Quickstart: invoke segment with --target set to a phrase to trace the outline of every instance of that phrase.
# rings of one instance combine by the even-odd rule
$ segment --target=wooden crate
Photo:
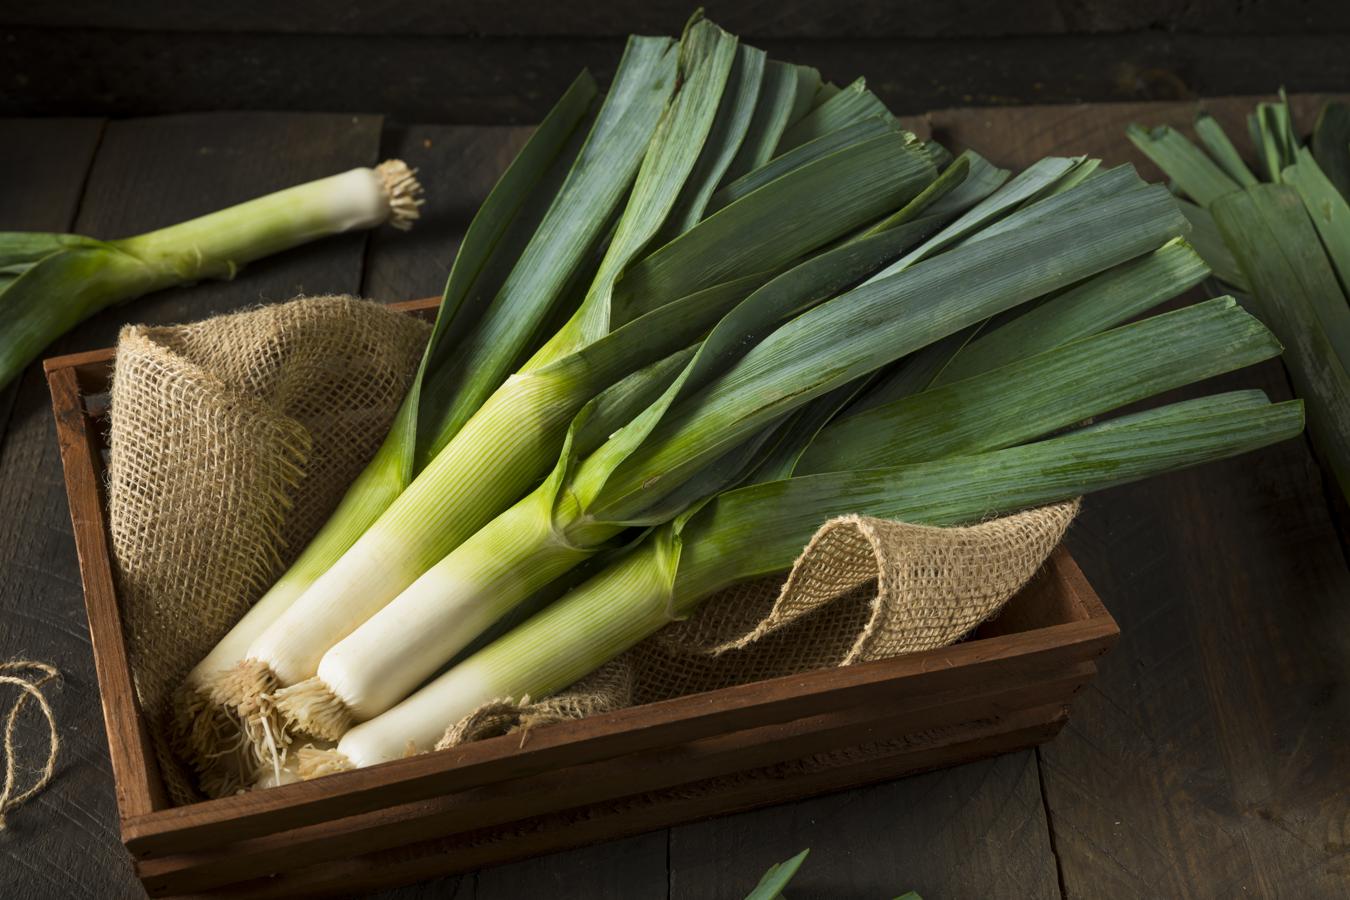
[[[112,349],[46,360],[109,743],[122,837],[151,896],[282,897],[337,895],[467,870],[715,815],[776,803],[1032,746],[1052,737],[1066,721],[1068,700],[1096,673],[1092,660],[1113,645],[1119,630],[1065,550],[1057,550],[1039,575],[993,620],[959,645],[845,668],[824,670],[664,701],[494,739],[280,788],[177,807],[169,805],[134,692],[109,553],[103,490],[106,400]],[[435,299],[399,305],[413,314],[429,315]]]

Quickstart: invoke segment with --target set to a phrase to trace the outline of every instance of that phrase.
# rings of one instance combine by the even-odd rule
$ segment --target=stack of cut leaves
[[[1298,433],[1302,406],[1247,393],[1206,398],[1059,434],[1121,405],[1279,353],[1269,332],[1226,297],[1129,326],[1121,323],[1199,282],[1208,271],[1181,237],[1188,227],[1166,190],[1086,159],[1046,159],[1012,178],[971,152],[957,157],[904,131],[865,88],[821,85],[813,70],[775,62],[697,18],[681,39],[632,38],[607,97],[583,75],[549,116],[481,208],[458,255],[418,381],[382,451],[302,558],[192,675],[184,693],[184,740],[211,790],[226,790],[266,771],[276,781],[294,740],[339,742],[299,756],[301,775],[369,764],[432,748],[448,725],[487,700],[555,693],[729,584],[787,569],[813,531],[833,514],[860,513],[942,525],[981,519],[1243,451]]]
[[[1195,226],[1195,244],[1216,274],[1235,291],[1250,295],[1252,307],[1287,347],[1285,361],[1296,392],[1309,404],[1309,429],[1320,456],[1346,496],[1350,498],[1350,203],[1350,106],[1329,102],[1316,121],[1309,148],[1300,139],[1283,91],[1279,103],[1261,103],[1247,119],[1257,169],[1255,174],[1216,120],[1202,112],[1194,122],[1203,150],[1174,129],[1129,127],[1128,138],[1170,177],[1177,192],[1187,199],[1178,201]]]

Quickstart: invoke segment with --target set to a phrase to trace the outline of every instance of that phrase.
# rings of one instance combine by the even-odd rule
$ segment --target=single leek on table
[[[387,223],[405,230],[417,219],[422,191],[411,170],[399,160],[389,160],[372,169],[360,168],[288,189],[191,220],[134,237],[107,241],[71,234],[0,232],[0,390],[7,386],[50,342],[98,311],[157,290],[210,278],[231,279],[247,263],[325,236]]]
[[[1350,498],[1350,202],[1350,115],[1343,104],[1327,104],[1318,119],[1309,148],[1302,143],[1289,105],[1282,94],[1279,102],[1260,104],[1247,120],[1255,163],[1251,168],[1217,121],[1202,113],[1194,124],[1204,150],[1170,127],[1130,127],[1128,137],[1173,180],[1176,190],[1194,203],[1181,201],[1195,226],[1195,244],[1220,278],[1238,292],[1250,295],[1254,308],[1287,347],[1285,361],[1296,393],[1308,403],[1310,434],[1320,457],[1344,494]]]

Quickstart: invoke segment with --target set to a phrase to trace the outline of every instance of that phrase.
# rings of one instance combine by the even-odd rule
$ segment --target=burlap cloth
[[[136,686],[170,794],[177,803],[195,799],[184,769],[167,749],[171,695],[187,673],[255,602],[323,522],[379,444],[407,390],[430,329],[425,322],[349,297],[316,297],[218,317],[191,325],[160,327],[129,326],[121,331],[111,391],[108,485],[110,533],[124,621]]]
[[[345,298],[311,298],[185,326],[125,329],[120,338],[111,402],[110,526],[133,669],[172,798],[181,804],[196,797],[166,741],[170,695],[189,670],[263,592],[334,507],[344,488],[375,450],[408,384],[427,333],[425,325],[372,304]],[[448,727],[443,746],[635,704],[792,673],[883,658],[953,643],[996,612],[1040,567],[1078,510],[1075,501],[964,527],[932,528],[857,516],[825,522],[787,576],[742,585],[711,598],[689,620],[671,625],[572,687],[548,699],[500,698]]]

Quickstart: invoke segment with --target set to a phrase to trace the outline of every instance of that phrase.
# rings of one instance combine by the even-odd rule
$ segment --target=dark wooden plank
[[[0,587],[0,659],[21,656],[51,662],[67,673],[63,686],[49,692],[58,721],[64,726],[73,720],[91,726],[89,736],[69,734],[58,772],[58,784],[10,817],[5,841],[0,841],[0,895],[19,898],[50,897],[81,890],[77,874],[81,868],[102,866],[128,884],[129,867],[109,828],[113,815],[108,768],[98,729],[97,702],[91,679],[81,683],[81,675],[90,675],[83,617],[73,567],[53,574],[43,572],[42,561],[27,554],[12,557],[15,544],[28,544],[27,524],[11,509],[0,520],[0,545],[6,551],[5,584]],[[0,120],[0,195],[0,229],[65,231],[70,229],[102,126],[99,120]],[[14,602],[15,592],[68,591],[74,602],[59,608],[36,608]],[[45,751],[46,734],[35,727],[21,731],[18,758],[31,766]],[[0,433],[4,428],[19,388],[15,384],[0,394]],[[57,470],[37,470],[40,482],[59,503],[61,495],[54,490]],[[30,525],[43,530],[63,525],[53,514]],[[65,835],[85,835],[92,829],[98,841],[71,840]],[[14,696],[8,689],[2,701],[6,710]],[[0,443],[0,460],[8,457],[4,443]]]
[[[10,173],[5,179],[4,201],[0,204],[0,230],[65,231],[71,227],[88,170],[103,127],[100,119],[0,119],[0,173]],[[12,385],[0,390],[0,447],[18,388]]]
[[[388,302],[441,294],[461,238],[482,201],[533,130],[526,126],[455,126],[415,125],[386,128],[382,156],[402,159],[416,169],[426,191],[426,203],[421,210],[422,216],[411,233],[404,234],[385,229],[371,235],[363,281],[363,296]]]
[[[55,662],[67,675],[55,707],[65,740],[55,783],[12,818],[2,849],[7,861],[0,869],[0,895],[23,898],[136,896],[140,891],[119,841],[108,760],[58,455],[45,384],[35,365],[22,378],[10,429],[0,459],[0,569],[9,574],[0,583],[0,657],[23,654]],[[114,237],[163,225],[287,185],[375,161],[381,121],[368,117],[261,114],[192,116],[109,124],[93,165],[73,230],[102,237]],[[264,301],[284,299],[299,291],[355,291],[359,288],[364,238],[357,235],[302,249],[253,266],[231,284],[214,283],[158,294],[95,317],[58,343],[52,352],[111,344],[123,322],[184,320]],[[6,193],[28,176],[22,171],[0,170]]]
[[[389,890],[361,894],[369,900],[475,900],[478,896],[476,889],[476,873],[463,876],[452,876],[433,879]]]
[[[71,226],[103,125],[100,119],[0,119],[0,173],[4,186],[4,201],[0,205],[0,230],[65,231]]]
[[[1345,4],[1329,0],[1299,3],[1295,8],[1279,0],[1251,0],[1236,6],[1226,0],[1147,0],[1125,4],[1110,0],[1080,0],[1071,4],[1040,0],[1015,4],[986,0],[947,4],[862,0],[824,5],[813,0],[756,0],[707,3],[709,15],[734,32],[757,37],[856,37],[871,38],[993,36],[1158,29],[1228,33],[1299,33],[1314,29],[1350,30]],[[688,0],[651,0],[639,5],[612,0],[579,4],[562,4],[533,0],[506,4],[484,0],[447,4],[426,0],[394,0],[336,5],[317,0],[301,0],[280,6],[261,0],[220,4],[161,4],[148,0],[132,0],[112,6],[91,0],[74,0],[60,4],[28,4],[7,9],[0,18],[6,24],[202,32],[249,32],[518,36],[578,36],[677,32],[692,8]]]
[[[1067,542],[1121,625],[1122,642],[1102,664],[1100,678],[1079,701],[1064,737],[1040,750],[1045,788],[1066,891],[1072,897],[1345,896],[1350,890],[1343,835],[1350,784],[1350,699],[1344,653],[1350,642],[1350,572],[1328,512],[1322,480],[1305,440],[1294,440],[1240,458],[1090,497]],[[957,141],[970,136],[1001,161],[1022,163],[1051,150],[1083,152],[1122,162],[1132,151],[1119,134],[1126,121],[1187,125],[1194,106],[1097,108],[1078,116],[1067,110],[972,111],[933,115],[934,129]],[[1206,391],[1257,386],[1277,400],[1289,397],[1288,381],[1274,361],[1215,381]],[[1205,103],[1232,128],[1251,107],[1250,97]],[[1302,123],[1310,122],[1316,98],[1294,98]]]
[[[633,837],[540,857],[479,872],[476,877],[477,900],[512,900],[528,897],[584,897],[596,900],[665,900],[668,896],[668,829],[661,829]]]
[[[406,122],[505,124],[537,122],[571,79],[586,65],[607,80],[620,56],[622,41],[617,37],[467,39],[408,36],[209,34],[0,28],[0,113],[138,115],[206,109],[377,111]],[[1199,35],[1145,31],[1069,37],[1030,35],[1008,38],[849,40],[770,39],[756,42],[778,57],[818,66],[827,77],[846,82],[862,74],[895,112],[907,113],[958,105],[1144,100],[1269,91],[1282,84],[1292,91],[1346,90],[1345,37],[1333,31],[1288,35],[1272,46],[1268,35]]]
[[[1034,751],[1026,750],[954,768],[874,786],[676,828],[671,832],[671,900],[699,900],[706,897],[741,897],[750,890],[765,869],[809,847],[811,852],[787,894],[791,897],[892,898],[912,889],[927,897],[979,900],[1059,897],[1055,864],[1041,801]]]

